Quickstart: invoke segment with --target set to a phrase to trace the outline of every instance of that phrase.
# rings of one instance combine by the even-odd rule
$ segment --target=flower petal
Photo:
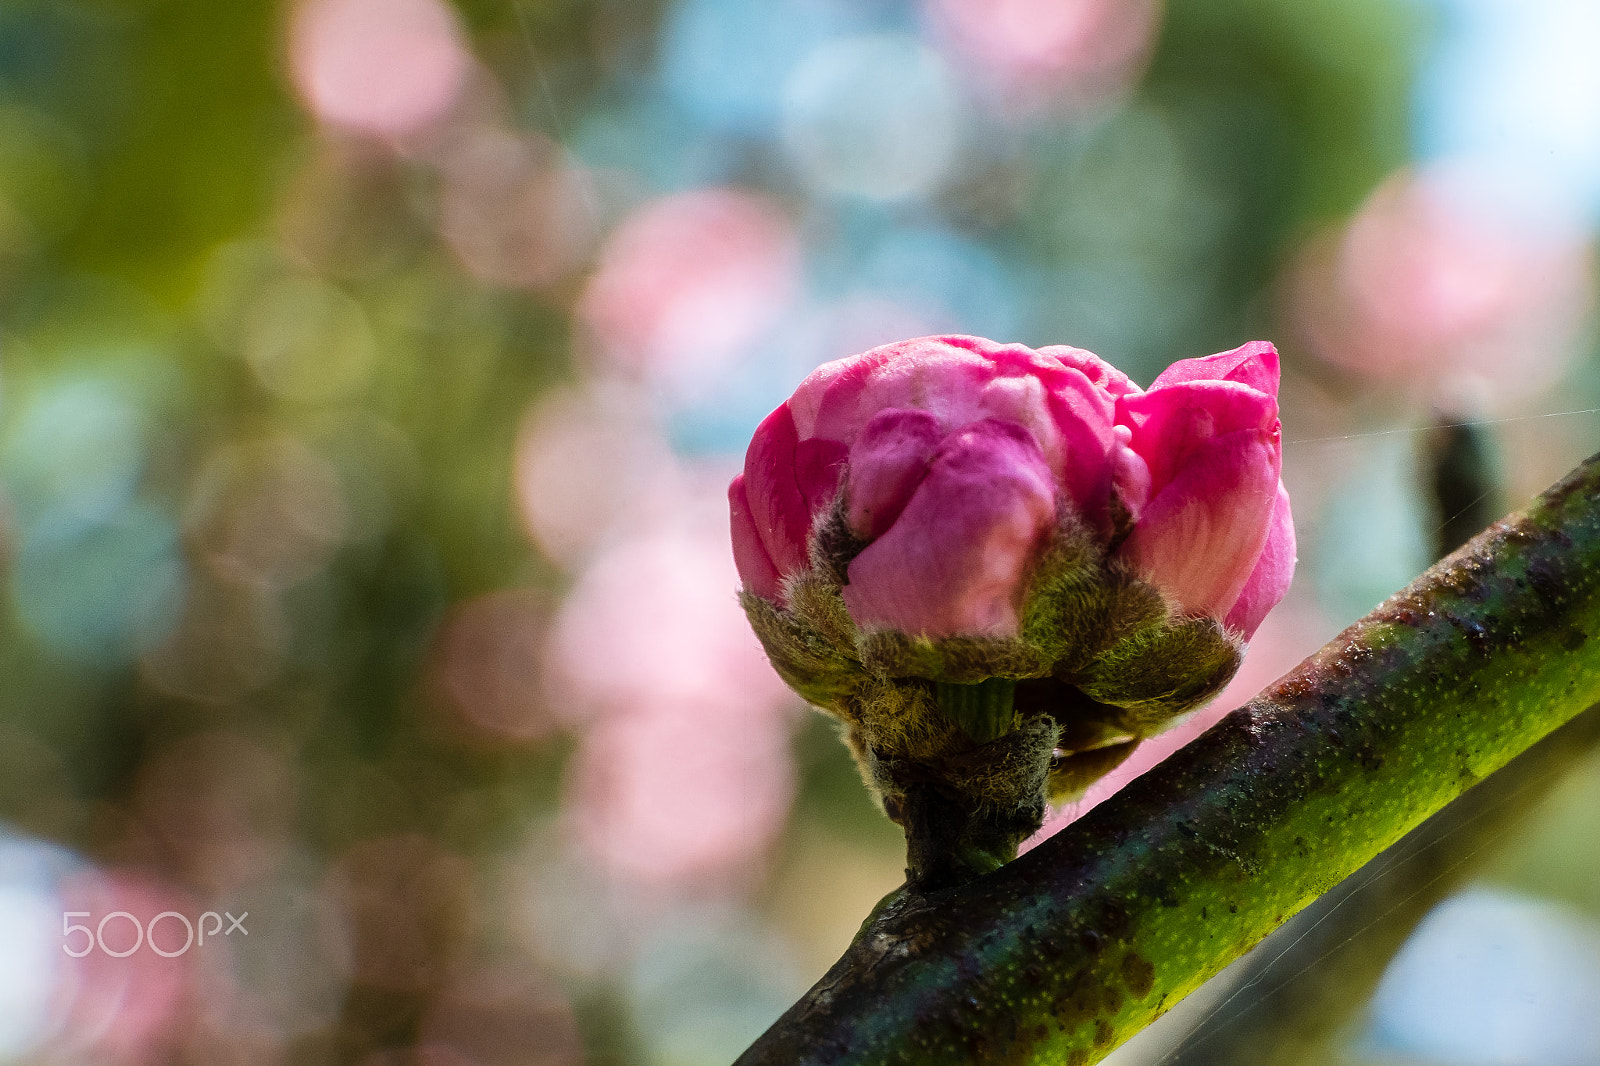
[[[807,538],[811,523],[811,509],[797,478],[797,438],[794,420],[786,403],[775,410],[758,426],[747,453],[743,475],[745,491],[752,521],[769,558],[779,574],[789,574],[807,566]]]
[[[1055,494],[1052,476],[1037,443],[1026,428],[1001,420],[987,419],[972,424],[947,438],[930,469],[895,523],[851,562],[842,596],[857,625],[931,637],[1015,634],[1023,580],[1032,555],[1055,516]]]
[[[824,365],[804,381],[791,401],[799,438],[814,437],[854,443],[877,412],[886,409],[915,409],[929,412],[947,434],[986,417],[1010,421],[1029,429],[1051,469],[1067,493],[1092,522],[1103,527],[1111,478],[1109,465],[1117,395],[1138,392],[1130,381],[1086,351],[1062,347],[1042,353],[1017,344],[1002,344],[975,337],[954,335],[918,338],[879,347],[857,357]]]
[[[1124,511],[1125,521],[1136,522],[1150,499],[1152,485],[1149,465],[1131,447],[1132,431],[1128,426],[1115,426],[1115,440],[1110,460],[1114,492]]]
[[[1186,382],[1212,380],[1238,382],[1274,397],[1278,394],[1280,375],[1279,356],[1273,344],[1263,341],[1252,341],[1236,349],[1208,356],[1175,362],[1160,374],[1152,384],[1151,390]]]
[[[781,578],[762,541],[751,513],[746,495],[744,474],[733,477],[728,490],[730,509],[733,553],[737,570],[746,591],[769,600],[780,600]]]
[[[1278,434],[1249,429],[1218,436],[1195,449],[1175,476],[1153,496],[1119,554],[1178,603],[1187,614],[1223,617],[1239,598],[1263,551],[1279,483]]]
[[[1282,599],[1291,584],[1296,561],[1296,541],[1288,493],[1280,483],[1273,508],[1267,539],[1260,556],[1243,589],[1224,620],[1224,626],[1240,633],[1247,642],[1265,617]]]
[[[852,531],[868,541],[881,535],[896,520],[927,473],[944,435],[935,418],[926,412],[902,409],[884,410],[870,420],[850,451],[847,486],[848,520]]]
[[[795,453],[795,483],[807,508],[808,524],[819,513],[829,508],[837,494],[848,451],[847,446],[838,441],[816,438],[797,442]]]
[[[1052,345],[1037,349],[1038,354],[1058,360],[1067,367],[1079,371],[1094,385],[1112,397],[1136,394],[1142,391],[1127,375],[1093,353],[1084,349],[1063,345]]]
[[[1155,389],[1118,400],[1117,421],[1133,430],[1130,445],[1149,466],[1153,493],[1158,493],[1192,461],[1196,452],[1212,439],[1248,429],[1267,434],[1275,432],[1278,414],[1276,398],[1243,383],[1198,379]]]

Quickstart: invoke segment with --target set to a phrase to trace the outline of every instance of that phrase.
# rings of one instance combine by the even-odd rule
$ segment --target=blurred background
[[[1600,442],[1593,249],[1600,187],[1600,6],[1574,0],[0,0],[0,1063],[701,1066],[728,1062],[824,970],[902,871],[899,832],[874,808],[829,726],[777,683],[736,606],[723,491],[757,422],[817,364],[893,339],[943,331],[1091,348],[1146,384],[1168,362],[1270,337],[1284,351],[1285,472],[1301,534],[1296,587],[1258,634],[1239,682],[1217,704],[1051,821],[1055,829],[1288,668],[1468,534],[1561,476]],[[1600,1062],[1600,760],[1538,782],[1535,812],[1476,841],[1424,841],[1450,888],[1384,973],[1385,954],[1309,1062],[1573,1065]],[[1253,987],[1230,970],[1117,1060],[1163,1062],[1253,1019],[1243,1008],[1269,990],[1292,1002],[1332,965],[1315,955],[1299,973]],[[1353,936],[1393,911],[1349,905],[1336,919]],[[203,914],[248,915],[223,935]]]

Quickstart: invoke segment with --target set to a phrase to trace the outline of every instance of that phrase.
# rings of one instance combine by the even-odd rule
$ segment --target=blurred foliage
[[[544,956],[506,932],[541,906],[578,931],[583,911],[699,936],[665,904],[571,871],[570,847],[559,842],[583,717],[539,687],[538,728],[513,739],[465,726],[440,691],[449,620],[476,596],[512,589],[547,620],[583,569],[531,543],[513,483],[519,434],[540,403],[612,382],[581,322],[580,299],[605,234],[642,202],[695,185],[737,185],[763,193],[793,218],[817,301],[865,285],[941,300],[939,324],[1099,349],[1144,381],[1169,361],[1279,330],[1278,277],[1304,238],[1347,214],[1408,156],[1408,102],[1421,25],[1414,9],[1388,0],[1172,0],[1137,90],[1098,109],[977,118],[950,181],[898,203],[833,195],[807,184],[772,129],[738,130],[698,114],[663,89],[662,51],[683,6],[572,0],[458,0],[472,61],[462,107],[536,157],[550,141],[590,176],[583,225],[594,229],[575,265],[533,285],[488,279],[440,234],[453,151],[321,125],[298,98],[288,61],[294,7],[251,0],[5,0],[0,3],[0,478],[9,608],[0,620],[0,823],[66,847],[100,868],[134,870],[202,901],[297,898],[343,910],[342,956],[235,978],[246,1002],[286,983],[321,1004],[249,1030],[224,1014],[177,1018],[152,1046],[169,1061],[232,1061],[352,1061],[467,1023],[463,998],[491,1004],[535,1051],[473,1061],[576,1062],[572,1015],[593,1062],[697,1062],[741,1041],[787,993],[787,963],[740,977],[737,947],[789,937],[809,970],[840,944],[898,866],[896,835],[871,807],[840,745],[817,719],[795,731],[798,786],[788,832],[738,884],[688,898],[727,926],[671,956],[688,972],[744,991],[677,1012],[668,990],[695,984],[634,940]],[[767,335],[739,363],[710,369],[710,397],[657,399],[594,424],[658,430],[721,477],[757,418],[828,352]],[[858,31],[917,32],[915,7],[885,0],[839,10],[816,4]],[[500,998],[473,991],[465,961],[547,974]],[[262,945],[315,926],[258,903]],[[1289,373],[1361,392],[1288,347]],[[417,967],[391,979],[365,963],[393,949]],[[383,930],[421,931],[396,949]],[[524,674],[546,653],[528,640]]]

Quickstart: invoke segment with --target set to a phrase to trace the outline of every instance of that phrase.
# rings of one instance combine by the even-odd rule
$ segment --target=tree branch
[[[1240,1002],[1201,1023],[1170,1052],[1162,1066],[1320,1066],[1338,1057],[1333,1043],[1345,1039],[1394,956],[1431,909],[1475,875],[1500,841],[1561,785],[1564,775],[1600,744],[1600,706],[1592,707],[1515,758],[1297,914],[1251,952],[1234,978]],[[1483,428],[1440,413],[1425,438],[1423,453],[1435,509],[1435,560],[1450,554],[1495,518],[1496,485]]]
[[[1379,607],[1249,704],[1030,854],[959,888],[923,895],[900,892],[885,902],[837,965],[738,1061],[742,1064],[1094,1063],[1310,902],[1477,782],[1600,698],[1600,583],[1600,459],[1597,455],[1521,513],[1495,524]]]
[[[1188,1033],[1162,1066],[1304,1066],[1340,1061],[1333,1046],[1371,997],[1392,958],[1431,909],[1472,879],[1496,849],[1600,744],[1600,707],[1595,705],[1550,734],[1435,815],[1273,933],[1250,958],[1235,987],[1255,987],[1259,992]]]

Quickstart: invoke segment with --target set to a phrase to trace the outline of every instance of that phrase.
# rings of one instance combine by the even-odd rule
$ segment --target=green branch
[[[1600,698],[1600,595],[1600,457],[1594,457],[1523,512],[1496,524],[1383,604],[1249,704],[1032,853],[966,885],[926,895],[898,892],[883,904],[842,959],[739,1060],[741,1064],[1093,1063],[1319,896],[1471,786]]]
[[[1319,1066],[1342,1060],[1334,1044],[1347,1036],[1393,958],[1416,927],[1435,906],[1480,874],[1481,867],[1600,745],[1600,708],[1597,704],[1565,724],[1425,822],[1341,884],[1312,903],[1263,942],[1235,977],[1235,988],[1258,990],[1194,1028],[1161,1066]]]

